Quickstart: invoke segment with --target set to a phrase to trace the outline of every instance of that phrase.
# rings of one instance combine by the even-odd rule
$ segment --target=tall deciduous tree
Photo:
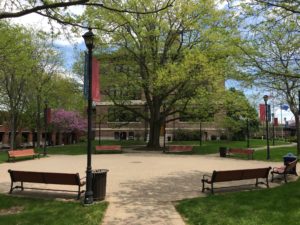
[[[11,148],[14,148],[15,134],[20,122],[20,115],[23,113],[27,103],[27,95],[30,90],[29,79],[32,75],[31,68],[35,65],[36,61],[30,56],[33,49],[32,40],[29,32],[16,26],[12,27],[4,23],[0,23],[0,34],[1,32],[0,41],[0,90],[0,97],[1,105],[8,111],[11,136]]]
[[[176,115],[180,112],[185,111],[192,99],[200,92],[212,92],[224,88],[225,75],[234,69],[229,63],[231,56],[236,52],[230,43],[232,36],[236,35],[236,30],[232,29],[233,24],[230,20],[230,15],[226,11],[218,10],[214,2],[205,0],[197,1],[183,1],[179,0],[174,2],[173,7],[168,10],[158,12],[151,14],[115,14],[107,12],[87,10],[87,15],[95,27],[103,27],[107,30],[115,30],[111,33],[99,33],[102,37],[102,44],[106,40],[111,50],[119,53],[124,62],[126,68],[121,70],[117,77],[111,77],[110,83],[113,88],[128,92],[142,90],[149,113],[143,113],[132,108],[128,99],[120,99],[110,95],[111,99],[115,104],[133,112],[144,119],[149,123],[150,130],[148,147],[158,147],[160,130],[163,123],[169,116]],[[137,11],[154,11],[164,5],[165,1],[143,1],[129,0],[124,2],[114,2],[113,7],[133,8]],[[122,79],[120,83],[116,82],[117,78]]]
[[[147,14],[160,11],[169,8],[174,0],[170,0],[166,1],[166,4],[161,6],[161,8],[157,8],[152,12],[145,10],[138,11],[134,8],[118,7],[113,6],[112,1],[108,1],[104,0],[103,1],[93,0],[49,0],[45,1],[41,0],[2,0],[0,3],[0,19],[6,19],[20,17],[30,14],[35,13],[44,17],[49,18],[49,22],[55,21],[62,25],[70,25],[76,27],[87,28],[85,19],[80,13],[72,11],[72,7],[77,6],[81,7],[81,9],[85,8],[89,8],[93,10],[98,9],[110,12],[125,13],[132,13]]]
[[[298,142],[297,149],[297,154],[300,155],[300,139],[298,107],[298,100],[297,95],[300,88],[300,61],[299,57],[300,51],[300,41],[297,20],[295,17],[289,18],[291,17],[275,22],[269,20],[256,26],[253,33],[247,40],[247,48],[242,47],[246,55],[245,65],[248,69],[248,72],[253,79],[256,85],[262,87],[268,91],[275,91],[279,96],[284,96],[285,100],[289,105],[292,112],[295,118],[297,138]],[[272,25],[272,30],[267,29]]]
[[[248,124],[248,129],[250,124],[254,128],[258,126],[258,117],[256,109],[250,104],[243,92],[239,91],[234,88],[230,88],[223,97],[224,98],[223,102],[222,107],[225,113],[225,115],[220,122],[222,128],[226,128],[229,139],[244,140],[247,134],[247,122]]]

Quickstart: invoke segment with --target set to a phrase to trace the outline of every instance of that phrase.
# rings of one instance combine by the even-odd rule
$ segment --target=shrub
[[[198,139],[200,138],[199,131],[195,131],[183,130],[179,129],[174,132],[174,141],[185,141],[200,140]]]
[[[211,135],[211,140],[217,140],[217,136],[215,135]]]
[[[226,135],[224,134],[223,133],[220,137],[220,140],[227,140],[228,139]]]

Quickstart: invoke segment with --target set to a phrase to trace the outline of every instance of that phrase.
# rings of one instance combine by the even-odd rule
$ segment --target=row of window
[[[127,110],[125,110],[119,107],[110,107],[108,110],[108,122],[141,122],[141,118],[137,116],[134,112]],[[184,114],[182,113],[180,117],[179,121],[186,122],[195,122],[199,121],[199,118],[195,116],[187,115],[189,114]],[[137,112],[141,113],[141,109],[139,108],[138,108],[133,109]],[[211,116],[211,118],[213,118],[213,114],[209,116]]]

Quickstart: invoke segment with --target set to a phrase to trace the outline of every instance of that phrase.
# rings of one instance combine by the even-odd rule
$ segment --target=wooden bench
[[[264,184],[269,188],[268,177],[270,169],[271,171],[271,166],[267,168],[263,168],[247,169],[236,170],[220,171],[213,171],[213,172],[212,176],[207,175],[203,175],[202,184],[202,191],[203,193],[205,189],[209,190],[210,189],[212,194],[214,193],[213,186],[214,183],[219,182],[235,181],[239,180],[252,179],[256,179],[256,181],[255,185],[256,187],[259,183]],[[266,179],[266,183],[262,182],[258,182],[258,178],[262,178]],[[212,186],[209,188],[205,188],[205,183],[209,184]]]
[[[271,182],[273,182],[274,178],[274,174],[284,175],[283,176],[285,183],[287,183],[287,175],[289,174],[293,174],[297,176],[298,176],[297,172],[296,171],[296,167],[298,160],[299,159],[295,160],[289,163],[285,166],[281,167],[274,167],[272,171],[271,172],[272,177]]]
[[[170,145],[168,148],[168,152],[191,152],[193,150],[193,146],[186,146],[174,145]]]
[[[232,154],[240,154],[247,155],[248,157],[249,160],[251,155],[251,159],[253,159],[253,156],[255,151],[252,149],[236,149],[230,148],[229,150],[228,148],[227,155],[230,156]]]
[[[104,151],[102,152],[109,151],[115,152],[113,151],[121,152],[122,150],[120,145],[99,145],[95,147],[95,152],[99,152]]]
[[[12,158],[15,162],[16,157],[17,158],[32,156],[34,160],[35,157],[40,157],[39,153],[35,153],[34,149],[25,149],[23,150],[9,150],[7,151],[8,155],[8,160],[9,162]]]
[[[24,171],[22,171],[8,170],[9,173],[11,178],[11,187],[9,193],[13,193],[11,192],[15,189],[20,187],[23,192],[24,188],[23,184],[24,182],[35,183],[53,184],[68,185],[74,185],[78,186],[78,191],[62,190],[45,189],[41,188],[25,188],[28,189],[48,190],[55,191],[78,192],[77,199],[79,199],[81,194],[85,191],[81,191],[81,187],[86,183],[84,181],[80,181],[85,178],[80,179],[78,172],[74,174],[66,173],[40,172]],[[21,182],[21,186],[13,186],[14,182]]]

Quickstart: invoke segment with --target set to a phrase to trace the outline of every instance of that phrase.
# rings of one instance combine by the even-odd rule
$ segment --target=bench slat
[[[84,182],[80,182],[80,177],[78,173],[75,174],[65,173],[41,172],[26,171],[22,171],[8,170],[9,173],[11,178],[11,186],[10,193],[16,188],[21,188],[23,191],[23,182],[36,183],[54,184],[67,185],[74,185],[78,186],[78,191],[76,191],[78,194],[78,200],[79,198],[81,193],[80,188],[82,186],[86,183]],[[20,186],[13,187],[13,182],[21,182],[21,186],[19,187]]]
[[[7,151],[9,159],[9,161],[12,157],[14,159],[20,157],[24,157],[31,156],[36,157],[34,156],[39,156],[39,154],[37,153],[35,153],[34,149],[25,149],[23,150],[11,150]]]
[[[187,151],[191,151],[193,150],[193,146],[189,146],[185,145],[184,146],[178,145],[170,145],[169,147],[169,151],[172,152],[180,152],[184,151],[183,152]]]
[[[213,193],[213,184],[217,182],[235,181],[240,180],[252,179],[256,179],[256,185],[258,185],[258,179],[261,178],[265,178],[267,187],[269,187],[268,180],[269,173],[271,169],[271,167],[267,167],[269,168],[261,168],[247,169],[237,170],[217,171],[213,171],[213,173],[211,177],[211,179],[206,179],[204,178],[206,175],[203,176],[202,183],[202,191],[203,193],[205,189],[209,189],[205,187],[205,183],[211,184],[211,193]]]
[[[110,150],[114,150],[121,151],[121,146],[119,145],[99,145],[101,146],[97,146],[95,147],[96,151],[101,151]]]

